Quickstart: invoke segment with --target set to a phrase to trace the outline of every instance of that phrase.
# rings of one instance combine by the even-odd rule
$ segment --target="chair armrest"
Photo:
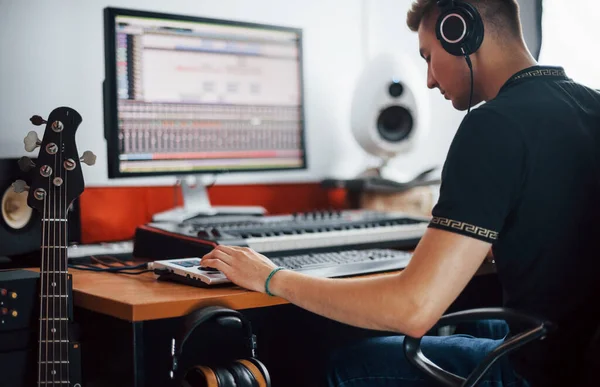
[[[484,359],[466,379],[444,370],[425,357],[420,349],[421,338],[405,337],[404,344],[404,351],[409,362],[437,381],[441,386],[456,387],[472,387],[480,380],[493,363],[506,354],[536,339],[543,339],[550,332],[556,328],[553,323],[512,309],[504,308],[482,308],[456,312],[443,316],[433,328],[440,327],[469,321],[491,319],[505,320],[507,323],[520,324],[531,328],[510,338],[489,353]]]

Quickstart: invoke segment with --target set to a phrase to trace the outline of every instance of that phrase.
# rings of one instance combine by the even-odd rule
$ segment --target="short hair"
[[[476,7],[484,21],[484,25],[487,29],[497,33],[504,31],[509,31],[514,37],[518,37],[522,36],[522,32],[520,20],[520,12],[517,0],[462,0]],[[422,21],[430,17],[437,8],[437,0],[414,0],[407,14],[407,24],[410,29],[416,33]]]

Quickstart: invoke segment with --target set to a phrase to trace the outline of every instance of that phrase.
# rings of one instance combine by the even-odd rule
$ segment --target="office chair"
[[[420,348],[421,339],[406,336],[404,342],[404,351],[408,361],[434,380],[441,386],[454,387],[473,387],[478,383],[494,362],[503,356],[526,344],[535,340],[542,339],[557,328],[553,323],[512,309],[504,308],[483,308],[461,311],[443,316],[433,328],[437,328],[470,321],[492,319],[503,320],[510,324],[522,324],[531,328],[507,340],[491,352],[486,357],[472,372],[467,378],[458,376],[442,369],[425,357]],[[600,321],[598,321],[596,331],[584,355],[583,373],[580,387],[598,386],[598,369],[600,369]]]
[[[522,324],[522,326],[530,326],[531,328],[510,338],[489,353],[486,357],[472,372],[466,379],[442,369],[425,357],[420,348],[421,338],[405,337],[404,344],[404,351],[408,361],[436,381],[442,386],[453,387],[472,387],[476,385],[496,360],[531,341],[543,338],[555,328],[554,324],[512,309],[504,308],[482,308],[456,312],[443,316],[434,327],[435,328],[471,321],[491,319],[498,320],[504,320],[508,323]]]

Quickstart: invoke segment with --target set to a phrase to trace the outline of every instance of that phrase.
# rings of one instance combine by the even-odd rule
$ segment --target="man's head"
[[[452,55],[445,50],[437,38],[435,29],[441,10],[437,4],[438,0],[415,0],[407,15],[407,24],[412,31],[418,32],[421,56],[427,61],[428,67],[427,83],[429,88],[437,87],[447,99],[452,100],[453,106],[460,110],[466,110],[469,104],[470,84],[470,73],[464,57]],[[481,72],[487,64],[496,63],[501,57],[500,53],[510,49],[515,44],[523,44],[522,32],[519,14],[519,7],[516,0],[463,0],[469,3],[480,13],[485,30],[483,43],[477,52],[471,56],[475,73]],[[473,99],[473,105],[481,102],[484,97],[476,75]]]

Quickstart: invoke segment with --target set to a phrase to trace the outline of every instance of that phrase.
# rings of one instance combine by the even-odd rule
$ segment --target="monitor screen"
[[[302,60],[302,30],[294,28],[108,8],[105,12],[106,78],[104,87],[105,97],[105,133],[108,145],[109,177],[117,177],[299,169],[306,168],[304,129]]]

